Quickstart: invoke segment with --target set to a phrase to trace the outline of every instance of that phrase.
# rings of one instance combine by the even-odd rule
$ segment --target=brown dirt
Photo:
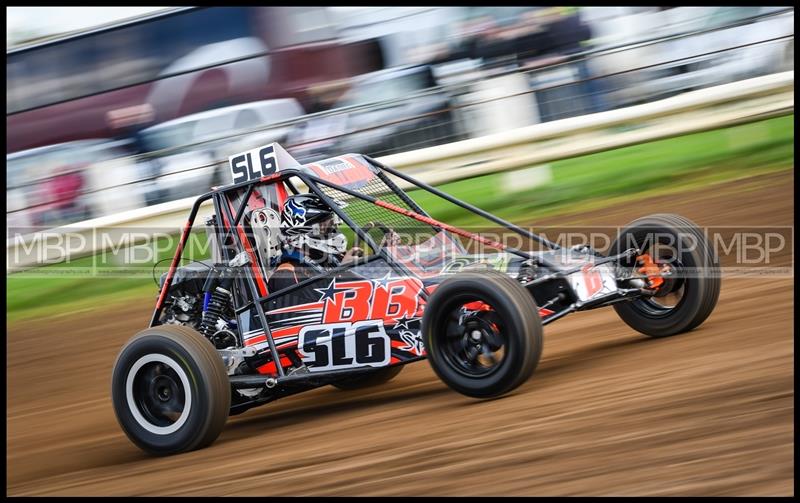
[[[424,361],[409,366],[392,382],[369,391],[343,392],[327,387],[290,397],[231,419],[219,439],[208,449],[166,458],[149,458],[130,443],[116,423],[109,397],[111,368],[122,343],[148,323],[153,299],[104,310],[18,323],[9,327],[7,343],[7,492],[11,495],[569,495],[793,495],[793,278],[726,278],[718,306],[704,325],[690,333],[663,340],[649,339],[632,331],[609,309],[574,314],[547,327],[542,360],[532,379],[508,396],[486,402],[469,399],[447,389]],[[702,225],[793,225],[792,172],[718,185],[715,189],[658,198],[552,222],[619,225],[644,214],[666,211],[681,213]]]

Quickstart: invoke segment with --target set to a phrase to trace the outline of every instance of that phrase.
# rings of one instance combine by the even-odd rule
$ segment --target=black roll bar
[[[369,162],[375,166],[404,180],[422,189],[432,193],[454,204],[516,232],[546,246],[552,250],[557,250],[562,247],[535,233],[531,232],[501,218],[495,216],[481,209],[460,200],[441,191],[430,185],[415,179],[399,171],[389,167],[366,155],[362,156]]]

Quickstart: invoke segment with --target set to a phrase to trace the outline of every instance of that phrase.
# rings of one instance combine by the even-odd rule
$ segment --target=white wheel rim
[[[149,432],[158,435],[168,435],[178,430],[187,420],[191,410],[192,400],[191,390],[188,377],[183,369],[176,361],[169,357],[161,354],[148,354],[138,359],[131,368],[128,373],[126,383],[126,397],[129,410],[139,425]],[[158,426],[148,421],[141,413],[133,396],[133,381],[139,369],[144,365],[153,362],[163,363],[167,365],[178,374],[184,388],[185,400],[184,407],[177,421],[168,426]]]

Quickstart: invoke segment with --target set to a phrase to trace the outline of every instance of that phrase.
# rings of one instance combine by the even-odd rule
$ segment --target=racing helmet
[[[340,255],[344,253],[347,245],[345,236],[337,230],[341,220],[322,199],[313,194],[295,194],[286,199],[281,214],[281,229],[286,245],[291,248],[302,249],[307,248],[312,254],[311,258],[318,261],[328,255]]]

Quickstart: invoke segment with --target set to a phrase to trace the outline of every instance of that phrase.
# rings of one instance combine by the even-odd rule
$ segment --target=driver
[[[364,254],[361,248],[355,246],[345,253],[347,239],[338,229],[340,220],[327,204],[314,194],[295,194],[286,199],[281,214],[281,229],[283,236],[283,250],[278,265],[268,281],[268,290],[273,293],[293,285],[338,266],[348,263]]]

